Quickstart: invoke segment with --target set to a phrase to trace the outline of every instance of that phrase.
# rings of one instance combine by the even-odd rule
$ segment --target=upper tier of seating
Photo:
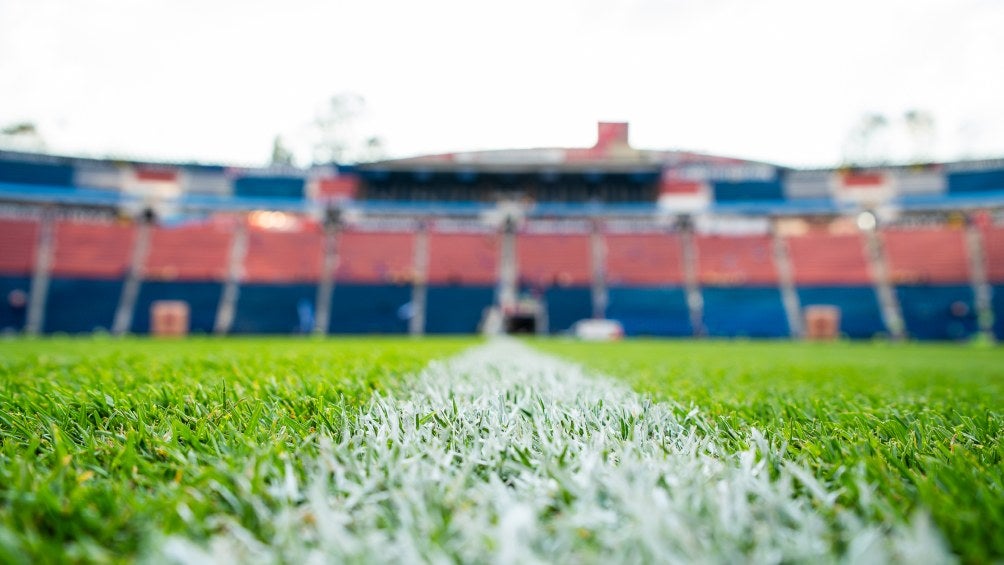
[[[681,240],[678,235],[665,233],[648,233],[638,234],[613,233],[605,235],[606,251],[606,278],[609,285],[681,285],[684,280],[683,257]]]
[[[274,231],[251,228],[248,234],[248,246],[244,262],[243,281],[253,283],[281,283],[314,282],[319,281],[323,260],[323,233],[317,226],[311,226],[295,231]]]
[[[55,227],[52,272],[53,276],[88,278],[120,278],[128,272],[137,229],[133,224],[102,220],[87,221],[83,220],[60,220]]]
[[[338,263],[336,273],[336,280],[341,281],[383,283],[406,283],[414,280],[414,234],[409,232],[373,232],[346,230],[340,236],[338,247]]]
[[[430,232],[429,237],[429,249],[428,282],[435,284],[462,284],[493,285],[498,281],[499,247],[498,235],[493,233],[444,233]]]
[[[589,236],[584,234],[544,234],[522,233],[517,236],[516,249],[519,278],[525,284],[537,287],[564,286],[582,286],[591,284],[592,274],[592,266]]]
[[[969,282],[969,271],[964,230],[944,227],[888,228],[882,231],[881,236],[885,250],[891,281],[895,284],[917,284],[936,283],[965,284]]]
[[[700,235],[695,238],[698,261],[698,274],[701,284],[712,286],[771,285],[778,283],[778,277],[773,256],[771,237],[766,235],[731,236],[713,235]]]
[[[223,280],[227,277],[229,252],[233,234],[233,226],[204,223],[198,223],[174,227],[154,227],[152,231],[149,252],[144,265],[145,278],[155,280]]]
[[[11,275],[29,275],[34,268],[39,226],[38,220],[26,219],[0,218],[0,274]]]
[[[833,234],[825,232],[814,231],[803,235],[788,237],[786,241],[793,270],[795,284],[804,286],[868,285],[873,283],[866,253],[866,242],[860,234]]]

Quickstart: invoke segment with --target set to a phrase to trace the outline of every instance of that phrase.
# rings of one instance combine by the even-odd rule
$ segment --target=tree
[[[384,158],[383,141],[379,137],[364,131],[367,112],[365,99],[356,93],[340,93],[330,98],[327,104],[314,120],[315,140],[313,148],[313,158],[315,163],[341,163],[372,160]]]
[[[915,162],[925,162],[933,159],[934,148],[936,140],[936,133],[935,120],[932,114],[923,110],[913,109],[904,113],[904,121],[911,143],[911,159]]]
[[[844,146],[844,162],[848,165],[873,165],[889,161],[888,147],[885,139],[891,121],[884,115],[880,113],[865,113],[858,121],[849,134]]]
[[[281,136],[277,135],[274,139],[270,164],[273,166],[294,166],[294,158],[292,153],[283,143]]]
[[[0,147],[23,151],[43,152],[46,147],[44,140],[35,123],[28,121],[9,124],[0,129]]]

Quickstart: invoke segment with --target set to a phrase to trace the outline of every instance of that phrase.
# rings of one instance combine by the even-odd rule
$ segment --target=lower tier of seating
[[[790,335],[780,291],[775,287],[706,287],[700,290],[703,301],[701,328],[692,328],[684,289],[678,286],[656,287],[615,286],[608,289],[607,317],[621,321],[628,336],[689,336],[699,333],[713,337],[783,338]],[[956,340],[971,338],[979,330],[973,290],[967,285],[902,285],[895,287],[908,338],[922,340]],[[365,333],[407,333],[414,312],[412,284],[377,284],[337,283],[333,289],[329,331],[338,334]],[[261,333],[274,334],[310,333],[316,318],[317,285],[312,283],[241,284],[231,332],[239,334]],[[110,330],[122,294],[123,279],[86,279],[57,277],[50,280],[42,329],[45,333],[85,333]],[[182,300],[190,305],[190,328],[194,334],[213,332],[223,286],[220,282],[191,281],[146,281],[141,284],[130,331],[143,334],[150,331],[151,306],[157,300]],[[495,286],[432,285],[427,288],[424,332],[432,334],[476,333],[487,309],[495,302]],[[801,308],[827,304],[840,310],[840,334],[851,339],[868,339],[888,334],[875,292],[871,286],[807,286],[796,289]],[[592,289],[580,287],[552,287],[539,294],[547,312],[550,333],[566,332],[575,322],[593,316]],[[0,277],[0,332],[23,331],[27,319],[32,281],[27,277]],[[994,332],[1004,339],[1004,285],[993,286]]]
[[[52,333],[60,332],[73,333],[110,332],[122,292],[123,280],[117,279],[54,278],[50,280],[43,326],[45,332]]]
[[[428,289],[425,331],[432,334],[468,334],[477,332],[486,309],[492,306],[495,296],[495,288],[491,286],[430,285]]]
[[[780,293],[777,287],[708,287],[702,289],[704,330],[708,336],[767,338],[789,337],[790,332]]]
[[[583,319],[591,318],[593,314],[592,293],[590,287],[573,286],[569,287],[549,287],[542,296],[546,304],[549,332],[558,333],[566,331],[576,322]]]
[[[329,330],[332,334],[399,334],[408,332],[409,305],[412,298],[412,286],[407,284],[372,284],[338,283],[333,291]]]
[[[626,336],[663,336],[688,337],[694,335],[690,319],[685,290],[680,287],[613,287],[608,289],[607,317],[621,321]]]
[[[18,332],[23,330],[25,326],[28,306],[27,302],[31,285],[31,278],[24,276],[0,276],[0,315],[0,333]]]
[[[972,288],[967,285],[934,286],[922,285],[904,285],[895,287],[908,336],[915,339],[928,340],[956,340],[968,338],[978,331],[977,317]]]
[[[217,282],[199,281],[146,281],[141,284],[132,319],[131,331],[135,333],[149,333],[151,325],[151,308],[154,302],[161,300],[180,300],[188,303],[190,311],[190,332],[197,334],[207,334],[213,331],[223,285]]]
[[[870,286],[809,286],[796,289],[802,309],[817,305],[835,306],[840,312],[840,321],[839,330],[841,335],[856,339],[870,339],[887,333],[887,329],[883,321],[879,304],[874,288]]]
[[[317,293],[317,284],[297,283],[275,284],[255,283],[241,285],[231,332],[238,334],[306,334],[313,332],[316,316],[315,305]]]

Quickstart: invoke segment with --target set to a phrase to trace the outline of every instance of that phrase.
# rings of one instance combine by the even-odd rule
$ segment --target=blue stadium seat
[[[912,338],[924,340],[953,340],[966,339],[976,332],[978,327],[973,294],[971,287],[959,285],[947,286],[929,286],[925,285],[909,286],[896,286],[896,291],[902,311],[907,333]]]
[[[150,307],[153,302],[159,300],[181,300],[188,303],[190,310],[190,331],[194,333],[212,333],[223,285],[218,282],[180,282],[144,281],[141,285],[134,312],[131,331],[135,333],[150,333]]]
[[[253,333],[276,334],[307,333],[313,331],[313,319],[316,319],[315,303],[317,290],[317,284],[270,284],[242,283],[240,289],[233,325],[231,329],[231,333]],[[301,308],[305,317],[301,320]]]
[[[72,166],[63,164],[0,160],[0,182],[67,187],[73,186],[74,170]]]
[[[777,180],[769,181],[713,181],[712,186],[715,202],[767,201],[780,201],[784,199],[783,185]]]
[[[426,332],[434,334],[447,333],[476,333],[485,309],[494,304],[495,288],[490,286],[473,286],[429,285],[427,295]]]
[[[305,179],[298,177],[263,177],[248,176],[234,179],[234,194],[239,197],[252,198],[269,198],[300,199],[304,198]]]
[[[548,316],[548,328],[550,333],[557,333],[567,330],[576,322],[583,319],[591,318],[593,312],[591,287],[549,287],[544,294]]]
[[[22,291],[27,299],[31,284],[31,278],[23,276],[0,276],[0,332],[14,331],[19,332],[23,330],[26,321],[27,309],[27,304],[21,307],[12,307],[8,300],[11,291]]]
[[[967,171],[953,172],[948,174],[948,192],[952,194],[995,191],[1004,191],[1004,169],[999,170],[975,171]]]
[[[615,287],[608,289],[608,297],[607,318],[620,321],[627,336],[691,336],[693,333],[684,289],[679,287]]]
[[[887,331],[882,319],[881,312],[877,297],[872,287],[836,286],[819,287],[804,287],[797,290],[800,303],[803,309],[807,306],[818,305],[831,305],[840,308],[840,333],[848,337],[869,339]]]
[[[107,280],[96,279],[54,278],[50,280],[43,327],[45,332],[88,333],[97,330],[110,331],[121,295],[123,284],[121,279]]]
[[[385,334],[406,333],[408,329],[408,320],[406,316],[407,304],[411,302],[412,285],[390,285],[337,283],[333,291],[331,316],[328,330],[332,333],[378,333]]]
[[[993,292],[992,306],[993,314],[993,331],[998,341],[1004,341],[1004,285],[993,285]]]
[[[707,287],[702,290],[704,306],[703,322],[708,335],[719,337],[788,337],[790,333],[779,289],[775,287]]]

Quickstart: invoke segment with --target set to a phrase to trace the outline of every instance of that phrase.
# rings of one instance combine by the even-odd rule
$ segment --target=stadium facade
[[[628,335],[794,337],[805,335],[807,313],[835,306],[841,334],[856,339],[884,335],[922,339],[965,339],[980,333],[1004,337],[1004,159],[897,166],[804,170],[692,152],[639,150],[629,146],[627,123],[600,123],[597,143],[591,148],[551,148],[452,153],[345,166],[327,165],[306,169],[234,167],[86,159],[0,151],[0,330],[31,333],[149,332],[153,304],[172,299],[188,304],[192,331],[208,333],[472,333],[493,318],[509,328],[558,333],[584,318],[619,319]]]

